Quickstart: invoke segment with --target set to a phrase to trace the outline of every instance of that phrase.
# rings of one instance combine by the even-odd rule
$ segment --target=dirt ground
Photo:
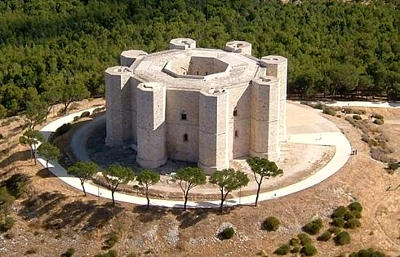
[[[212,210],[191,210],[185,213],[181,210],[158,208],[145,210],[141,207],[128,204],[118,204],[113,209],[108,201],[91,196],[83,197],[81,192],[70,188],[38,165],[33,164],[26,147],[17,144],[21,121],[16,119],[8,125],[1,126],[0,132],[6,138],[0,141],[0,169],[2,181],[17,172],[28,174],[32,179],[27,193],[12,206],[11,215],[18,221],[10,231],[0,236],[0,256],[24,256],[30,249],[30,256],[59,256],[72,246],[76,251],[75,256],[92,256],[97,253],[106,252],[102,248],[109,232],[116,231],[120,239],[113,248],[122,256],[132,253],[142,256],[256,256],[262,250],[269,256],[274,256],[273,251],[301,231],[301,227],[319,215],[324,221],[324,229],[328,228],[329,215],[335,207],[346,204],[355,199],[363,204],[364,209],[360,228],[349,230],[351,237],[351,244],[343,246],[336,246],[333,241],[319,242],[313,236],[313,243],[318,250],[318,256],[335,256],[364,248],[371,247],[384,252],[390,256],[400,256],[400,189],[386,191],[389,185],[396,186],[400,184],[400,172],[390,175],[384,169],[385,165],[370,158],[368,145],[361,140],[361,132],[342,118],[328,117],[345,133],[354,148],[358,148],[358,154],[351,157],[343,169],[325,181],[311,188],[289,196],[261,203],[258,207],[244,206],[228,210],[222,215]],[[276,232],[267,232],[260,229],[262,221],[270,215],[278,217],[283,224]],[[220,241],[216,236],[217,231],[225,223],[231,223],[236,229],[237,234],[230,240]],[[384,131],[389,130],[389,138],[397,146],[399,140],[398,125],[386,122],[383,126]],[[400,110],[390,110],[384,120],[400,120]],[[80,108],[88,107],[94,103],[84,103]]]

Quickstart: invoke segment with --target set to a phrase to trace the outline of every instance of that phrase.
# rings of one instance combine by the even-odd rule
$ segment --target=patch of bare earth
[[[314,239],[314,244],[318,250],[318,256],[336,256],[341,253],[371,247],[396,257],[400,252],[399,226],[400,208],[400,191],[386,191],[388,185],[400,185],[400,172],[390,175],[384,169],[384,165],[370,158],[368,145],[361,141],[361,132],[343,119],[332,117],[331,119],[346,135],[354,148],[358,148],[358,155],[352,156],[342,170],[318,185],[298,193],[278,199],[260,203],[258,207],[246,206],[234,208],[221,215],[212,210],[191,210],[185,213],[180,210],[153,208],[147,211],[141,207],[128,204],[119,204],[113,209],[107,201],[92,196],[83,197],[81,192],[73,189],[51,176],[41,167],[29,160],[25,147],[16,146],[0,158],[2,180],[17,172],[27,173],[32,178],[28,194],[16,202],[10,214],[18,221],[8,234],[10,239],[5,238],[3,233],[0,238],[0,256],[24,256],[27,250],[33,249],[37,252],[30,256],[59,256],[72,246],[76,251],[75,256],[92,256],[101,251],[108,233],[113,230],[119,234],[119,242],[113,247],[122,257],[132,252],[145,256],[255,256],[261,249],[271,256],[272,252],[281,244],[286,242],[300,231],[302,226],[318,215],[325,221],[324,228],[328,228],[329,214],[339,205],[347,205],[351,199],[358,199],[364,206],[361,228],[350,230],[351,244],[344,246],[336,246],[332,240],[328,242],[319,242]],[[260,229],[261,222],[270,215],[280,218],[283,225],[275,232],[267,232]],[[237,234],[230,240],[219,241],[215,234],[224,223],[231,223],[236,229]],[[14,144],[11,139],[9,144],[1,144],[1,151]],[[15,126],[10,124],[7,129],[1,128],[0,133],[5,133]],[[400,135],[394,134],[397,141]]]

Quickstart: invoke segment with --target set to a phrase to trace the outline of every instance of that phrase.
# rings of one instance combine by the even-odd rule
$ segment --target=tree
[[[257,207],[259,195],[262,183],[264,178],[268,179],[271,177],[275,177],[283,174],[283,170],[279,169],[275,162],[269,161],[268,159],[264,158],[252,157],[254,158],[247,159],[247,163],[248,163],[254,175],[255,180],[257,184],[257,192],[256,196],[255,205]]]
[[[87,196],[84,185],[85,181],[86,181],[92,178],[99,170],[99,169],[98,165],[93,162],[77,162],[71,166],[67,169],[68,174],[72,175],[80,179],[81,185],[85,196]]]
[[[39,155],[46,159],[46,167],[48,170],[48,162],[51,161],[57,161],[59,158],[61,154],[59,148],[52,144],[47,142],[44,142],[37,148]]]
[[[190,190],[199,185],[202,185],[206,183],[206,176],[203,170],[197,167],[186,167],[178,170],[177,171],[175,175],[173,177],[173,181],[177,182],[181,189],[184,195],[184,211],[186,211],[187,202],[189,193]]]
[[[124,167],[119,165],[110,165],[107,169],[102,172],[104,177],[106,180],[108,184],[111,191],[112,197],[113,207],[115,204],[114,194],[120,184],[126,184],[134,179],[135,175],[133,170],[128,167]]]
[[[81,84],[74,82],[73,83],[66,85],[61,85],[59,89],[61,93],[60,102],[63,103],[64,107],[63,111],[65,114],[69,106],[72,102],[81,100],[89,96],[89,92],[85,86]]]
[[[7,116],[7,110],[4,106],[0,104],[0,119],[1,119]]]
[[[249,181],[248,177],[244,172],[233,170],[235,169],[225,169],[223,170],[218,170],[213,173],[210,178],[210,183],[215,184],[220,188],[221,199],[220,208],[220,212],[223,213],[223,205],[226,199],[230,192],[231,192],[247,185]]]
[[[30,148],[31,158],[33,158],[36,166],[36,148],[38,143],[44,141],[44,137],[43,136],[40,132],[36,130],[28,129],[28,130],[24,132],[24,134],[19,138],[19,142],[24,145],[29,145]]]
[[[159,182],[160,180],[160,174],[151,170],[146,169],[148,170],[143,170],[138,174],[136,179],[143,188],[144,188],[147,201],[147,205],[146,209],[150,208],[149,207],[150,201],[148,193],[149,189],[150,186],[155,184]]]

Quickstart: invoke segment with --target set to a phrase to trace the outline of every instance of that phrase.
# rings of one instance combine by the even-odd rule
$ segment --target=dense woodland
[[[29,112],[33,122],[55,103],[63,103],[66,109],[72,101],[91,96],[95,97],[104,95],[104,71],[107,66],[117,65],[120,52],[127,49],[140,49],[150,52],[167,49],[169,40],[176,37],[191,37],[197,41],[198,46],[222,48],[227,41],[235,39],[250,41],[253,45],[253,55],[259,57],[270,54],[279,54],[289,58],[289,91],[291,95],[309,99],[318,96],[347,98],[381,96],[394,100],[400,99],[400,16],[398,0],[358,2],[320,1],[297,1],[286,4],[272,0],[237,0],[231,1],[209,0],[181,0],[175,1],[145,0],[4,0],[0,2],[0,116],[13,115],[23,111]]]

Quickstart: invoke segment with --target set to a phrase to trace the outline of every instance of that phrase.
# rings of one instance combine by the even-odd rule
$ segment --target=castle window
[[[233,116],[238,116],[238,112],[236,106],[233,111]]]
[[[235,130],[235,137],[238,137],[239,135],[238,130]]]
[[[186,112],[183,111],[181,114],[181,120],[187,120],[187,116]]]
[[[188,141],[188,136],[189,135],[185,134],[183,136],[183,141],[186,142]]]

